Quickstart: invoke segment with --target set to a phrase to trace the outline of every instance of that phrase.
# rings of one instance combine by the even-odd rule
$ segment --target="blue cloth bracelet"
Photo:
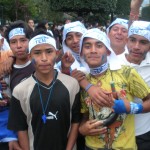
[[[142,113],[143,109],[143,105],[140,103],[136,103],[130,102],[130,114],[137,114]]]
[[[90,83],[85,87],[85,91],[87,92],[90,87],[94,85]]]
[[[114,110],[114,112],[118,114],[127,113],[127,111],[123,100],[119,99],[114,101],[114,106],[112,107]]]

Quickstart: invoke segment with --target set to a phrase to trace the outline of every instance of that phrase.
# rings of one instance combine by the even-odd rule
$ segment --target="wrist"
[[[62,67],[61,72],[65,74],[70,75],[71,70],[70,66],[69,68],[65,67]]]
[[[136,103],[130,102],[130,114],[138,114],[143,112],[143,105],[140,103]]]
[[[93,85],[94,84],[89,83],[85,88],[86,93]]]

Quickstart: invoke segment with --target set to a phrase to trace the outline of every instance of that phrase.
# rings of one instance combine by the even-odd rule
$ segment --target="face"
[[[129,53],[128,57],[129,61],[136,64],[140,64],[142,60],[144,60],[147,53],[150,49],[150,43],[147,39],[142,36],[138,35],[133,35],[129,37],[127,44],[128,49]]]
[[[32,49],[31,54],[31,59],[35,61],[35,65],[36,71],[37,72],[44,74],[47,74],[52,72],[57,56],[56,50],[55,49],[52,45],[48,44],[41,44],[36,46]]]
[[[50,28],[49,27],[48,23],[45,24],[46,29]]]
[[[27,58],[28,56],[28,46],[29,40],[24,36],[26,35],[17,35],[13,37],[10,39],[10,47],[14,55],[15,57],[16,55],[16,60],[23,60]]]
[[[127,40],[128,31],[124,26],[117,24],[113,26],[110,30],[108,34],[108,38],[109,37],[112,48],[115,49],[115,47],[119,47],[117,46],[121,47],[125,47]]]
[[[82,34],[83,33],[77,32],[71,32],[67,34],[66,39],[65,41],[67,46],[74,52],[77,53],[79,53],[79,44]]]
[[[83,54],[81,54],[85,61],[89,66],[91,68],[99,67],[99,66],[103,64],[107,61],[107,57],[108,51],[104,44],[101,42],[95,39],[89,38],[85,38],[83,42],[82,53]]]
[[[34,21],[33,20],[29,20],[28,23],[28,25],[32,28],[34,28]]]

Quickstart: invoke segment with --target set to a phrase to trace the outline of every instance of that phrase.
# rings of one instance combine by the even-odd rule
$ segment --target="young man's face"
[[[85,38],[83,42],[82,53],[83,54],[81,54],[84,59],[91,69],[92,68],[98,67],[103,64],[107,61],[107,57],[108,51],[104,44],[98,40],[91,38]]]
[[[37,72],[44,74],[50,73],[53,69],[57,56],[56,50],[55,49],[52,45],[48,44],[41,44],[37,45],[32,49],[31,54],[31,59],[35,61],[35,67]]]
[[[67,46],[74,52],[79,53],[79,44],[82,34],[83,33],[77,32],[71,32],[67,34],[66,39],[65,41]]]
[[[128,30],[122,25],[117,24],[113,26],[110,30],[108,34],[108,36],[110,40],[111,46],[114,48],[118,46],[121,47],[125,47],[127,40]]]
[[[127,45],[129,53],[129,55],[128,55],[130,60],[129,61],[136,64],[140,64],[142,60],[144,60],[147,53],[150,49],[150,43],[147,39],[142,36],[138,35],[133,35],[129,37],[128,40]]]
[[[15,57],[16,55],[16,59],[21,60],[23,60],[27,58],[28,56],[28,46],[29,40],[24,36],[26,35],[17,35],[13,37],[10,39],[10,47],[14,55]]]

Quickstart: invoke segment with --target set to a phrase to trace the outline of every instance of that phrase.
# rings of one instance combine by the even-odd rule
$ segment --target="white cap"
[[[128,20],[120,18],[118,18],[112,22],[109,26],[106,31],[108,35],[109,32],[111,27],[116,24],[123,25],[127,30],[128,28]]]
[[[150,41],[150,22],[142,21],[134,21],[130,27],[129,29],[128,36],[129,37],[134,34],[139,35],[144,37],[148,40]]]
[[[55,39],[49,36],[44,34],[39,34],[41,35],[38,35],[32,38],[29,42],[29,54],[31,52],[32,48],[36,46],[36,45],[45,44],[46,43],[52,45],[57,51],[56,47],[56,43]]]

